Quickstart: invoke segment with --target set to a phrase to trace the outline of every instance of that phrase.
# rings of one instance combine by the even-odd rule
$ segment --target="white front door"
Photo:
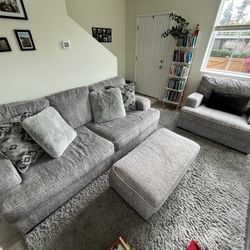
[[[137,20],[137,39],[136,66],[135,79],[137,88],[136,92],[156,98],[160,98],[161,96],[162,85],[166,78],[163,74],[164,74],[164,68],[165,64],[168,39],[161,37],[162,33],[168,29],[170,20],[169,15],[165,15],[138,17]]]

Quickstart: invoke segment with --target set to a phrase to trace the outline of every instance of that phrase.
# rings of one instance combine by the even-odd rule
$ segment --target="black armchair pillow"
[[[213,91],[211,95],[206,104],[207,107],[219,110],[237,115],[242,116],[245,111],[246,113],[246,108],[248,103],[250,99],[249,97],[247,97],[231,94],[227,94],[214,91]]]

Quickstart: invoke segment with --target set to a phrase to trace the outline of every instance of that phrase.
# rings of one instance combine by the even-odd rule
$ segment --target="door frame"
[[[137,77],[137,64],[138,42],[138,30],[137,30],[139,18],[145,17],[160,16],[169,16],[169,25],[167,28],[167,29],[171,27],[172,21],[170,17],[170,14],[173,12],[166,11],[163,11],[159,12],[155,12],[142,14],[136,15],[136,27],[135,25],[136,31],[136,42],[135,51],[135,55],[134,62],[135,60],[134,69],[134,79],[136,83]],[[167,44],[165,49],[165,53],[163,61],[163,68],[160,86],[161,90],[163,90],[163,84],[166,82],[167,78],[166,70],[167,62],[167,58],[169,43],[169,37],[166,38]],[[162,99],[163,94],[162,92],[158,98],[158,100]]]

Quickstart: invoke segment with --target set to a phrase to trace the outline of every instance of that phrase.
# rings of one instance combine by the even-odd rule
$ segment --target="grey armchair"
[[[178,127],[185,129],[214,141],[225,145],[247,154],[250,154],[250,125],[248,124],[250,120],[249,114],[250,108],[249,104],[249,110],[246,110],[246,113],[241,116],[206,107],[206,104],[213,90],[216,90],[225,93],[235,94],[250,97],[250,82],[241,81],[233,79],[220,78],[208,76],[204,76],[202,79],[197,91],[189,96],[188,96],[186,104],[181,110],[179,119],[178,120]]]

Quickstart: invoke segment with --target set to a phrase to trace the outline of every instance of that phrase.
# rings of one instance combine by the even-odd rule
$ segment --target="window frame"
[[[250,25],[217,25],[219,21],[220,17],[222,13],[224,4],[226,0],[222,0],[220,4],[214,24],[211,32],[209,41],[206,50],[202,63],[201,68],[201,72],[203,73],[207,73],[219,76],[232,77],[245,80],[250,80],[250,73],[243,73],[230,71],[226,71],[214,69],[209,69],[206,67],[208,63],[208,60],[210,56],[214,43],[217,30],[218,31],[237,31],[242,30],[240,31],[246,30],[250,31]]]

